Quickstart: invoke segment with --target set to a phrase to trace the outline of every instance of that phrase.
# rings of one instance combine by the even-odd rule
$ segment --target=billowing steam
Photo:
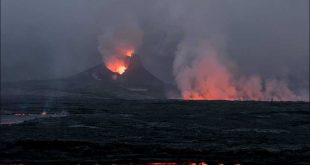
[[[283,80],[271,79],[267,79],[265,80],[258,76],[248,76],[238,75],[232,71],[232,69],[221,60],[217,50],[206,43],[195,44],[195,46],[190,44],[185,44],[186,42],[180,44],[178,49],[174,67],[174,72],[177,84],[183,98],[193,100],[250,100],[283,101],[288,101],[305,100],[308,98],[306,97],[299,96],[293,92]]]
[[[198,1],[187,3],[184,1],[183,5],[179,5],[176,9],[172,8],[171,21],[178,23],[183,31],[184,36],[177,46],[173,68],[173,72],[177,86],[180,91],[181,97],[185,99],[202,100],[250,100],[285,101],[308,100],[308,96],[302,96],[296,93],[289,87],[287,82],[283,79],[273,78],[264,78],[259,75],[245,75],[240,72],[232,60],[224,55],[226,36],[225,29],[226,25],[225,14],[217,11],[224,11],[225,5],[221,3],[215,3],[209,0],[207,4],[203,1]],[[200,9],[196,6],[203,6]]]
[[[106,30],[103,35],[99,37],[99,50],[103,58],[103,61],[106,67],[114,73],[123,74],[126,70],[128,66],[129,59],[133,56],[139,46],[140,46],[142,38],[142,33],[140,28],[138,24],[132,23],[128,23],[115,26],[111,27]]]
[[[308,100],[309,93],[302,95],[290,86],[288,79],[282,75],[282,77],[275,77],[273,73],[268,77],[258,72],[243,72],[248,69],[238,69],[237,63],[239,59],[228,56],[231,52],[226,51],[227,38],[229,38],[229,25],[231,22],[226,18],[230,15],[225,12],[230,3],[222,1],[213,1],[203,0],[199,1],[175,0],[177,1],[154,2],[146,8],[140,9],[137,4],[137,8],[127,11],[128,7],[120,8],[117,3],[116,7],[122,15],[120,19],[116,19],[117,26],[113,22],[111,27],[106,29],[101,37],[99,37],[99,50],[102,54],[103,60],[107,68],[116,73],[121,74],[125,72],[128,66],[129,59],[137,50],[142,43],[142,29],[146,32],[147,36],[152,36],[153,30],[156,35],[158,31],[162,31],[166,36],[162,37],[159,35],[153,38],[149,37],[143,39],[148,42],[143,44],[145,53],[150,49],[145,49],[154,46],[153,52],[144,55],[151,54],[155,56],[161,52],[172,52],[170,48],[176,46],[176,50],[172,56],[174,57],[173,66],[173,73],[174,79],[183,99],[208,100],[264,100],[285,101]],[[138,11],[145,11],[148,10],[153,14],[138,17]],[[155,41],[150,42],[151,39],[158,40],[170,40],[168,41],[159,43]],[[174,43],[174,38],[177,38],[176,44],[165,46],[164,43]],[[170,49],[163,49],[168,46]],[[302,89],[299,91],[306,91]]]
[[[126,73],[130,57],[139,51],[144,68],[164,82],[171,84],[169,94],[172,98],[197,99],[256,100],[309,100],[309,0],[275,0],[271,1],[251,0],[132,0],[97,0],[89,1],[83,0],[53,1],[49,1],[47,5],[36,0],[22,1],[7,0],[3,1],[3,8],[1,18],[4,22],[1,34],[4,42],[1,42],[1,65],[1,81],[6,81],[61,78],[73,75],[98,64],[98,57],[94,52],[94,38],[98,37],[97,31],[104,30],[99,35],[99,44],[98,49],[102,56],[102,63],[110,70],[115,73],[112,77],[117,77],[121,74]],[[47,61],[48,65],[41,66]],[[176,91],[174,85],[180,90]]]

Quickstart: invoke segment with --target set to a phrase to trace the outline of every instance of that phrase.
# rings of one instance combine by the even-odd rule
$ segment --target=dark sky
[[[309,0],[251,0],[195,1],[169,0],[165,1],[121,0],[8,0],[1,0],[1,71],[2,81],[33,79],[44,79],[64,77],[74,74],[103,62],[98,49],[98,37],[104,32],[106,28],[125,20],[134,21],[139,24],[143,33],[143,41],[139,51],[146,68],[159,78],[166,81],[173,81],[172,65],[179,40],[188,31],[195,31],[199,35],[212,35],[219,32],[223,42],[225,55],[236,64],[241,72],[258,74],[268,77],[284,77],[299,85],[305,86],[309,85]]]

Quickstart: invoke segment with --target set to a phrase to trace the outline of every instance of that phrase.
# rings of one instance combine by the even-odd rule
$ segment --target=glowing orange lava
[[[127,68],[125,64],[122,60],[115,60],[108,62],[106,65],[108,69],[115,73],[117,73],[121,75],[122,74],[126,71]]]
[[[131,58],[134,54],[134,49],[122,49],[117,53],[119,55],[114,56],[110,57],[112,58],[107,59],[106,63],[106,67],[113,72],[118,74],[120,75],[124,73],[127,70],[128,66],[129,58]]]
[[[121,66],[117,68],[116,72],[120,74],[123,74],[126,70],[127,68],[125,66]]]

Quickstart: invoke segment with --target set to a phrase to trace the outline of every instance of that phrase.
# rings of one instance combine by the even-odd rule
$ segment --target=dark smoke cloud
[[[28,79],[42,79],[64,77],[77,73],[102,62],[102,57],[98,49],[100,37],[112,26],[128,22],[132,24],[137,24],[143,33],[143,37],[139,52],[147,69],[165,82],[175,82],[175,64],[185,62],[197,57],[188,55],[183,62],[178,55],[181,45],[198,45],[203,42],[216,48],[219,60],[228,69],[235,74],[249,77],[258,75],[265,79],[275,79],[285,82],[289,87],[303,91],[308,91],[309,87],[309,0],[303,0],[294,1],[288,0],[256,0],[252,1],[242,0],[229,1],[201,0],[191,1],[179,0],[155,1],[133,0],[129,1],[117,0],[108,0],[104,1],[94,0],[49,0],[45,1],[37,0],[3,0],[1,4],[1,67],[2,81]],[[188,49],[196,50],[200,48],[195,46]]]

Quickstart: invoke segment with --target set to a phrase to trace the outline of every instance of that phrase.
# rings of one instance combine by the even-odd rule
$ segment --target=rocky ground
[[[199,162],[203,161],[209,164],[222,162],[226,164],[310,164],[310,118],[309,103],[303,102],[270,102],[206,101],[156,100],[127,100],[77,97],[37,97],[28,95],[27,97],[19,96],[2,96],[0,135],[0,162],[26,162],[34,164],[68,162],[74,163],[81,162],[125,163],[158,162]]]

